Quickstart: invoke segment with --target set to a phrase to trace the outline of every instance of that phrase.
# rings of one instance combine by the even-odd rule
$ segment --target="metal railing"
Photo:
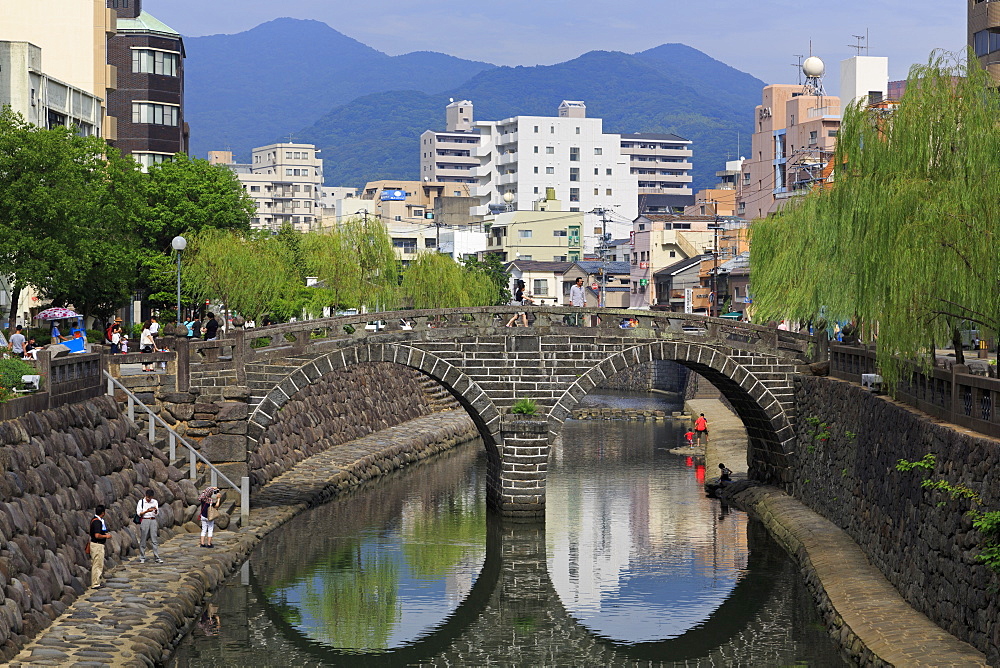
[[[129,419],[135,423],[135,405],[139,406],[149,415],[148,440],[155,444],[157,422],[165,429],[168,435],[170,464],[176,462],[177,442],[188,449],[189,477],[193,481],[198,479],[197,464],[199,460],[209,468],[210,486],[218,487],[220,479],[240,494],[241,526],[248,527],[250,506],[250,484],[249,477],[243,476],[239,485],[236,484],[207,459],[196,450],[194,446],[182,437],[120,382],[105,370],[104,374],[107,380],[107,394],[113,397],[116,387],[125,393],[127,400],[127,414]]]

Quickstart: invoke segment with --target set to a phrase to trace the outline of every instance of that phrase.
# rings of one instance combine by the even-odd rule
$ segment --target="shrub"
[[[36,375],[37,371],[34,366],[20,359],[14,358],[0,359],[0,390],[2,390],[2,400],[8,399],[10,395],[14,390],[24,389],[24,384],[21,377],[24,375]]]
[[[511,409],[511,413],[525,415],[534,415],[537,411],[537,404],[533,399],[527,398],[522,398],[515,403]]]

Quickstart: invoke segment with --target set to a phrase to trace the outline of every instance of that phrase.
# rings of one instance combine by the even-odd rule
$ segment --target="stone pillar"
[[[502,418],[500,437],[497,448],[499,456],[490,462],[489,502],[504,516],[515,518],[543,518],[545,511],[545,488],[549,450],[548,421],[544,418],[516,415],[507,415]]]

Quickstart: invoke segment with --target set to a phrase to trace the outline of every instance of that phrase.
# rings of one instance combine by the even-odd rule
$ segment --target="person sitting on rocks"
[[[732,481],[731,476],[733,472],[722,463],[719,464],[720,474],[720,482],[725,483]]]

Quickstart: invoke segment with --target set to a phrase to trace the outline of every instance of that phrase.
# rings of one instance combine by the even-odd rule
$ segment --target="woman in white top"
[[[143,322],[143,328],[140,337],[140,353],[151,353],[155,352],[155,345],[151,328],[152,323],[149,319]],[[147,363],[143,362],[143,372],[153,372],[152,363]]]

